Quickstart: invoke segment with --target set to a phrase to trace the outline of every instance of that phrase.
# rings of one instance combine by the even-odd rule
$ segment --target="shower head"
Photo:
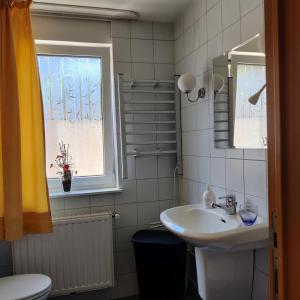
[[[258,101],[261,94],[265,88],[266,86],[266,85],[265,83],[259,91],[258,91],[248,99],[249,103],[253,105],[256,105]]]

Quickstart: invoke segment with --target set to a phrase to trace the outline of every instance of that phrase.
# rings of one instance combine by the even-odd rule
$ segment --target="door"
[[[268,165],[269,207],[270,225],[274,229],[273,238],[273,246],[270,252],[270,299],[289,300],[295,300],[300,299],[300,191],[300,73],[300,0],[265,0],[266,55],[267,73],[267,102],[268,124]]]

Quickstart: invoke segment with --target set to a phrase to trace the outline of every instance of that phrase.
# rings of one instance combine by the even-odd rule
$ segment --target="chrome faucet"
[[[226,211],[227,214],[232,215],[236,215],[237,213],[237,203],[234,195],[228,195],[220,197],[217,199],[224,199],[226,200],[225,204],[218,204],[214,203],[212,204],[212,208],[220,208]]]

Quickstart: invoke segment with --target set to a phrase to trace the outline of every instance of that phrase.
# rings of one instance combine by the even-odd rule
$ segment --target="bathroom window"
[[[235,109],[234,140],[234,144],[238,149],[248,145],[254,148],[266,148],[267,138],[266,105],[266,91],[264,90],[261,95],[257,104],[253,105],[249,103],[248,99],[263,87],[266,82],[266,67],[262,64],[238,63],[237,66],[236,99]]]
[[[113,138],[111,89],[110,68],[110,49],[106,47],[87,47],[75,45],[53,45],[37,44],[38,60],[44,111],[46,148],[46,167],[50,193],[62,190],[59,176],[55,167],[50,167],[59,151],[59,143],[63,142],[69,146],[69,153],[72,159],[73,176],[72,191],[86,190],[115,187],[114,172],[114,146]]]

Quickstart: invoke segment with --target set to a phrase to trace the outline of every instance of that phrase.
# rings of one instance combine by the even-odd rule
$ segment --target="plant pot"
[[[71,189],[72,177],[70,173],[66,173],[68,174],[64,174],[62,177],[62,183],[64,192],[70,192]]]
[[[70,192],[71,188],[71,186],[72,180],[70,179],[66,179],[68,180],[63,180],[62,183],[64,192]]]

